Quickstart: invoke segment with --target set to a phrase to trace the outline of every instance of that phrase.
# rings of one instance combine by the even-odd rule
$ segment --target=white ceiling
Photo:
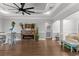
[[[79,11],[75,13],[74,13],[66,18],[64,19],[69,20],[76,20],[74,21],[79,20]]]
[[[44,19],[50,18],[50,20],[54,22],[55,21],[60,19],[61,20],[65,18],[78,11],[79,11],[79,3],[26,3],[25,7],[27,8],[28,7],[35,7],[35,9],[32,9],[37,12],[39,13],[37,14],[38,13],[34,14],[30,15],[31,16],[27,15],[27,18],[35,18],[33,19],[38,18],[42,18],[40,19],[44,18],[42,19],[46,18]],[[10,16],[15,17],[26,17],[26,15],[17,14],[13,13],[17,11],[17,10],[12,11],[14,10],[10,10],[8,9],[12,9],[12,8],[2,4],[1,2],[0,4],[0,13],[3,9],[3,11],[7,11],[5,13],[8,12],[9,12],[9,14],[5,14],[6,15],[4,16],[9,16],[12,17]],[[12,6],[15,6],[11,3],[5,3]],[[17,3],[18,6],[21,6],[19,5],[21,4]],[[3,14],[4,15],[4,13],[1,13]]]
[[[57,20],[62,20],[79,11],[79,3],[69,3],[67,4],[67,3],[63,3],[63,4],[61,4],[56,8],[56,10],[53,11],[51,16],[53,16],[52,18],[53,20],[50,20],[53,21],[53,22]],[[55,12],[60,7],[61,8],[61,11],[58,12],[56,15],[53,12]],[[64,8],[61,8],[61,6],[65,5],[65,7]],[[54,14],[55,16],[53,16]],[[60,10],[60,9],[59,9]]]
[[[50,10],[54,7],[55,7],[56,3],[49,3],[51,4],[43,3],[26,3],[24,7],[24,8],[33,7],[35,8],[31,11],[33,11],[37,12],[32,14],[32,15],[37,14],[35,15],[39,14],[42,14]],[[15,10],[17,9],[10,7],[10,6],[16,7],[17,8],[13,3],[6,3],[4,4],[11,5],[9,6],[7,6],[2,3],[0,3],[0,7],[1,9],[11,13],[11,14],[15,14],[18,10]],[[20,7],[21,6],[20,3],[15,3]],[[13,10],[11,9],[15,9]]]

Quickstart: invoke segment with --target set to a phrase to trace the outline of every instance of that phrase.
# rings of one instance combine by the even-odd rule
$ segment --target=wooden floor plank
[[[2,46],[0,46],[0,55],[5,56],[66,56],[71,55],[69,56],[73,55],[76,56],[74,55],[79,55],[79,53],[73,52],[74,53],[70,53],[70,50],[66,49],[62,49],[58,42],[57,42],[53,40],[39,40],[38,42],[33,40],[24,40],[16,42],[16,45],[12,46],[7,45],[9,44]]]

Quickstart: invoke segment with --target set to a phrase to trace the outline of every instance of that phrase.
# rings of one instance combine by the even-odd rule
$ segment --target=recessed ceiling
[[[14,8],[7,6],[2,3],[0,3],[0,14],[1,16],[3,12],[3,16],[14,17],[22,17],[20,16],[25,17],[26,17],[26,15],[27,15],[27,16],[29,19],[32,18],[37,19],[35,18],[39,19],[37,18],[41,19],[39,18],[44,19],[48,19],[48,17],[51,21],[55,22],[54,21],[61,19],[63,19],[76,12],[79,11],[79,5],[78,7],[79,3],[26,3],[25,7],[23,8],[34,7],[36,8],[32,10],[38,13],[34,13],[29,16],[29,15],[25,14],[25,15],[25,16],[21,14],[22,13],[16,14],[15,12],[19,11],[17,10],[10,10]],[[4,3],[11,6],[16,7],[13,3]],[[15,3],[19,6],[21,6],[21,4],[19,3]],[[4,14],[5,14],[5,15],[4,16]],[[7,16],[7,14],[8,14],[8,15]]]
[[[48,11],[49,11],[56,6],[56,3],[26,3],[24,7],[24,8],[33,7],[35,8],[31,11],[35,11],[37,13],[32,13],[32,15],[35,14],[42,14]],[[9,7],[12,6],[17,7],[12,3],[6,3],[4,4],[10,5],[10,6],[8,6],[7,6],[2,3],[0,3],[0,8],[5,11],[10,12],[12,14],[16,14],[17,11],[19,11],[14,8],[11,7]],[[19,6],[21,6],[20,3],[15,3]],[[21,14],[20,12],[19,14]],[[15,10],[14,11],[14,9],[15,9]]]

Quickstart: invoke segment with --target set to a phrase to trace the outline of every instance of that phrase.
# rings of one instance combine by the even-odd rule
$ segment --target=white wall
[[[11,26],[11,22],[14,21],[16,22],[16,26],[15,26],[17,34],[18,33],[22,32],[21,31],[21,28],[19,24],[22,23],[32,23],[36,24],[37,28],[38,27],[40,38],[45,38],[46,34],[45,35],[46,32],[45,27],[45,23],[49,21],[50,23],[49,19],[34,19],[30,18],[32,19],[28,19],[26,18],[28,17],[24,18],[19,17],[21,18],[13,17],[5,17],[3,21],[4,22],[4,26],[3,29],[4,27],[4,32],[9,32],[9,30]],[[20,37],[20,36],[19,35],[19,37]]]
[[[79,21],[76,21],[72,19],[73,20],[65,19],[63,21],[63,33],[64,35],[68,34],[72,34],[77,33],[77,22]],[[55,37],[57,34],[58,33],[60,33],[60,20],[57,21],[52,24],[53,33],[53,37]],[[58,35],[59,35],[60,34],[58,34]]]
[[[3,20],[4,20],[3,16],[0,15],[0,32],[4,32],[4,24]]]
[[[60,21],[59,20],[55,22],[52,24],[53,33],[60,33]]]
[[[15,26],[18,33],[20,33],[21,28],[19,24],[22,23],[35,23],[38,28],[39,28],[39,32],[41,33],[45,33],[45,21],[42,20],[42,21],[39,19],[22,19],[10,18],[6,18],[5,22],[4,20],[5,24],[5,31],[6,33],[9,29],[12,21],[15,21],[16,22],[16,26]]]
[[[76,26],[77,28],[76,24],[77,23],[73,21],[75,20],[65,20],[67,19],[63,20],[63,33],[76,33],[77,32],[76,28],[77,30]]]
[[[63,22],[63,32],[66,33],[76,33],[77,31],[77,24],[78,20],[77,22],[73,20],[70,20],[66,19],[68,20],[64,19]],[[53,33],[60,33],[60,21],[55,21],[57,22],[53,23],[53,28],[52,26],[53,30]]]
[[[73,14],[64,19],[63,20],[63,32],[66,33],[75,33],[79,32],[78,28],[79,20],[79,12],[77,12]],[[53,23],[53,28],[52,26],[53,29],[54,34],[55,33],[59,33],[60,29],[60,23],[61,22],[57,21]]]
[[[77,12],[73,14],[66,18],[65,18],[65,20],[68,20],[65,23],[67,22],[66,26],[69,27],[68,29],[64,29],[66,32],[69,28],[70,30],[68,32],[77,33],[78,32],[78,24],[79,24],[79,12]],[[68,25],[70,25],[68,26]],[[69,27],[70,26],[70,27]]]
[[[0,16],[0,32],[2,32],[2,18]]]

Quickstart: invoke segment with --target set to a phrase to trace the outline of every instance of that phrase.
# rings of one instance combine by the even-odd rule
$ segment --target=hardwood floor
[[[17,45],[11,46],[7,45],[9,44],[1,46],[0,47],[0,55],[5,56],[64,56],[71,55],[69,56],[73,55],[76,56],[74,55],[79,55],[79,53],[73,52],[74,53],[70,53],[70,50],[66,49],[62,49],[58,42],[51,40],[41,40],[37,42],[33,40],[22,40],[24,41],[19,41],[15,44]]]

